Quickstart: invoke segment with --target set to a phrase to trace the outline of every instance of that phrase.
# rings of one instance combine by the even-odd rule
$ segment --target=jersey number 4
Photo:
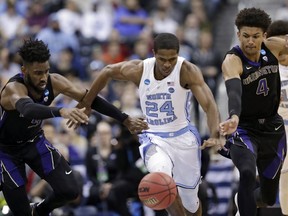
[[[164,102],[164,104],[159,107],[161,108],[158,108],[158,104],[154,102],[147,101],[145,102],[146,106],[146,115],[152,117],[158,117],[158,112],[166,112],[166,115],[169,116],[173,116],[174,114],[174,107],[172,105],[172,101],[168,101]]]
[[[256,94],[259,95],[264,94],[262,95],[267,96],[269,91],[269,88],[267,84],[267,79],[265,78],[261,79],[260,79],[258,83],[258,88],[257,86]]]

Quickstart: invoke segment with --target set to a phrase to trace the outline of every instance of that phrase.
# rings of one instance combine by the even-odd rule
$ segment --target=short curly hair
[[[240,11],[237,16],[235,22],[235,24],[238,30],[245,26],[250,27],[255,27],[260,28],[264,31],[262,32],[266,32],[268,28],[271,23],[271,19],[270,17],[265,11],[258,8],[253,7],[251,8],[245,8]]]
[[[179,51],[179,41],[177,37],[173,34],[169,33],[161,33],[157,35],[154,40],[154,50],[156,54],[159,49],[172,49],[176,50],[177,54]]]
[[[22,59],[24,64],[27,63],[39,62],[42,63],[48,61],[51,55],[47,45],[41,40],[29,38],[30,39],[24,40],[24,45],[19,48],[18,52]]]
[[[281,36],[286,35],[288,34],[288,21],[286,20],[277,20],[273,22],[272,23],[268,28],[267,33],[267,37],[277,36]]]

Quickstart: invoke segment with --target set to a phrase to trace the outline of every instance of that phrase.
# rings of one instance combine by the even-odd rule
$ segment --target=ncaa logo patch
[[[266,51],[262,49],[261,49],[260,53],[263,55],[266,55]]]
[[[44,93],[44,97],[45,96],[43,100],[45,101],[43,102],[47,102],[48,101],[49,91],[47,88]]]
[[[145,85],[149,85],[150,84],[150,80],[149,79],[145,79],[144,82]]]
[[[171,87],[168,89],[169,93],[174,93],[175,91],[175,89]]]

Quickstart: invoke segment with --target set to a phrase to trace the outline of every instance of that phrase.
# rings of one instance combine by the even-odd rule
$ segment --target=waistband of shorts
[[[144,133],[154,134],[155,135],[159,136],[163,138],[170,138],[179,136],[189,131],[190,131],[190,130],[192,126],[189,125],[177,131],[171,132],[155,132],[145,131]]]
[[[242,118],[240,116],[240,122],[239,122],[241,125],[241,122],[254,122],[252,123],[256,122],[260,124],[265,124],[263,123],[269,122],[276,118],[278,115],[279,117],[279,114],[275,114],[275,115],[264,118],[244,118],[246,117]]]
[[[19,140],[11,142],[0,142],[0,147],[18,147],[24,145],[28,143],[32,143],[37,141],[41,138],[43,137],[43,131],[41,131],[39,132],[31,138],[27,140]]]

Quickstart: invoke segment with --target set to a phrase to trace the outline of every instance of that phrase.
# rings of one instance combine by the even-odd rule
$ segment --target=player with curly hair
[[[55,147],[46,139],[42,129],[42,120],[57,117],[62,117],[78,125],[82,123],[88,123],[88,117],[85,112],[90,108],[73,108],[55,107],[49,106],[56,96],[63,94],[79,102],[83,99],[87,91],[76,86],[66,78],[56,73],[50,74],[49,72],[50,68],[49,63],[50,53],[47,45],[40,40],[29,39],[24,42],[23,46],[19,48],[19,54],[23,61],[22,72],[11,78],[3,88],[0,94],[0,105],[1,109],[0,128],[0,154],[1,170],[0,168],[2,190],[8,205],[14,216],[27,216],[36,215],[47,216],[52,210],[65,204],[70,201],[74,200],[78,195],[77,183],[67,162]],[[47,181],[53,189],[53,193],[47,197],[40,203],[34,205],[30,208],[29,201],[25,189],[26,177],[25,166],[26,164],[32,168],[39,176]],[[91,108],[103,114],[107,115],[121,122],[128,127],[130,131],[141,131],[141,127],[145,128],[148,125],[141,119],[133,119],[120,111],[115,107],[100,97],[96,97],[92,104]]]
[[[287,45],[285,40],[277,37],[271,37],[266,40],[266,33],[267,29],[271,23],[271,18],[265,11],[255,8],[244,8],[238,14],[235,21],[235,24],[238,30],[237,34],[240,44],[228,51],[222,64],[222,70],[228,97],[228,102],[229,118],[220,124],[220,133],[227,136],[226,148],[230,151],[221,150],[220,153],[231,158],[233,162],[239,171],[240,177],[237,200],[240,216],[255,216],[257,213],[257,207],[264,207],[275,203],[277,195],[279,182],[280,172],[284,158],[286,154],[286,134],[283,119],[278,113],[278,109],[280,101],[280,89],[281,85],[278,64],[278,60],[281,53],[288,53]],[[257,170],[259,177],[259,186],[257,185],[256,176]]]

